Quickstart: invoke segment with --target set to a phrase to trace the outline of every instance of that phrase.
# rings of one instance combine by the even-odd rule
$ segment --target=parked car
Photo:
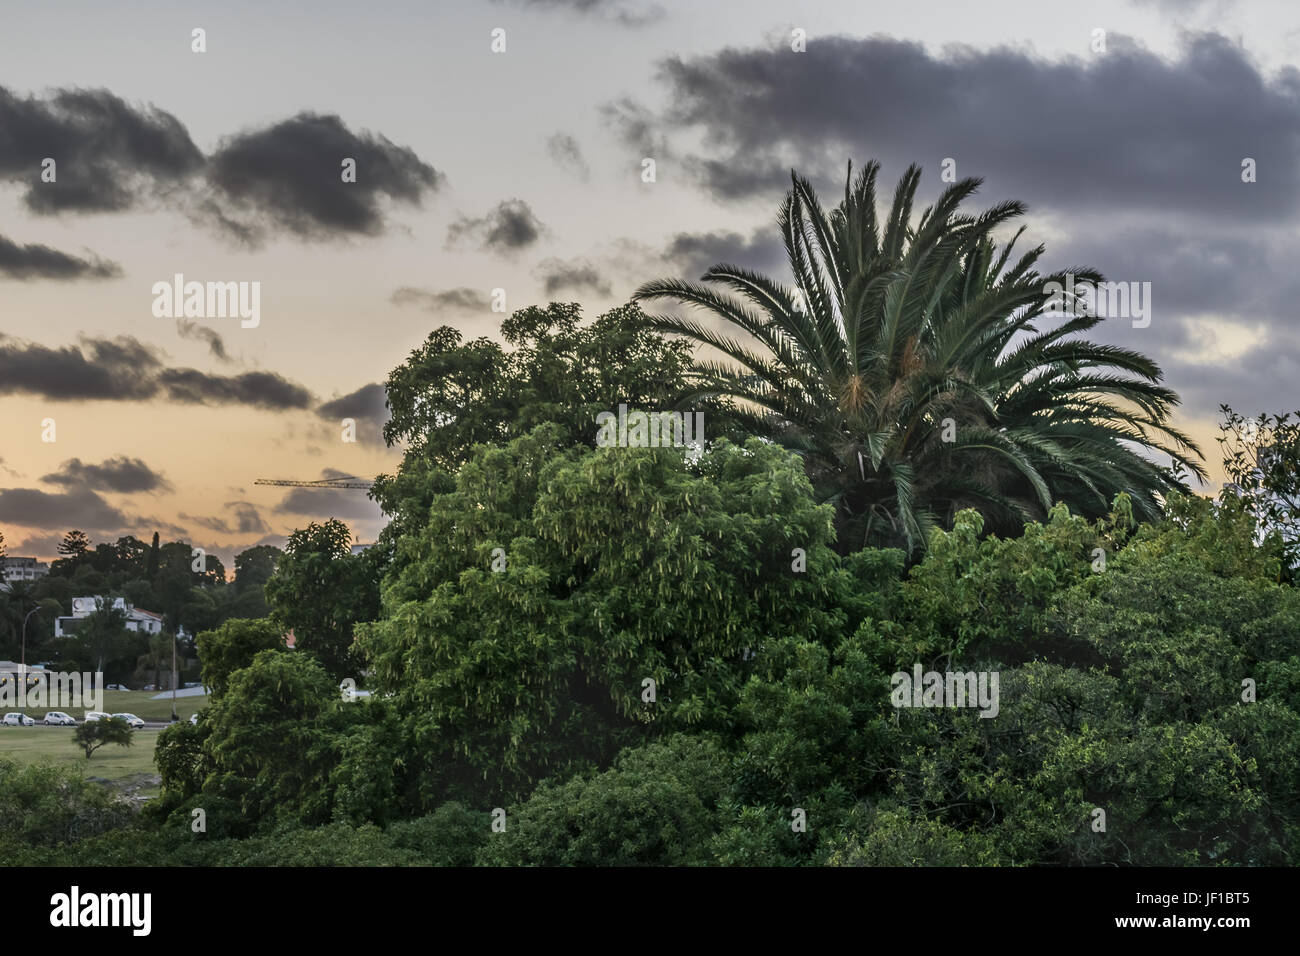
[[[88,723],[97,721],[103,719],[107,719],[110,715],[103,712],[87,712],[84,718],[84,722]]]
[[[31,726],[35,724],[35,720],[23,713],[19,712],[8,712],[3,719],[3,724],[7,726]]]
[[[107,690],[124,691],[128,690],[129,688],[123,685],[119,684],[109,684],[106,688]]]
[[[47,725],[53,725],[76,726],[76,719],[63,712],[51,711],[46,714],[43,721]]]
[[[145,726],[144,720],[130,713],[117,713],[112,715],[113,718],[125,720],[133,729],[139,729]]]
[[[159,690],[157,686],[153,684],[147,684],[143,686],[142,690],[147,691],[154,691]]]
[[[201,682],[187,682],[183,684],[183,689],[197,688],[201,686]]]

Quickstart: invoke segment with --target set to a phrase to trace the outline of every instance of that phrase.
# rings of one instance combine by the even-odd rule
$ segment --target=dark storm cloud
[[[222,336],[212,328],[184,319],[177,319],[177,333],[183,338],[204,342],[208,346],[210,354],[222,362],[229,362],[233,361],[228,353]]]
[[[1048,271],[1095,266],[1112,282],[1150,283],[1150,327],[1134,329],[1129,319],[1106,320],[1089,333],[1090,338],[1137,349],[1151,356],[1166,370],[1166,382],[1182,394],[1188,414],[1215,417],[1220,402],[1257,409],[1276,409],[1278,403],[1300,405],[1294,383],[1300,373],[1300,320],[1294,305],[1300,298],[1300,276],[1293,266],[1300,254],[1300,238],[1279,230],[1229,232],[1185,229],[1167,223],[1113,230],[1101,221],[1078,219],[1066,239],[1049,245],[1043,261]]]
[[[273,410],[308,408],[314,398],[308,390],[273,372],[256,371],[230,376],[215,375],[190,368],[163,369],[158,375],[156,381],[169,400],[188,404],[219,405],[238,404]]]
[[[490,304],[486,293],[480,290],[464,287],[446,290],[428,290],[409,287],[401,287],[394,292],[390,301],[397,305],[415,305],[429,312],[486,310]]]
[[[1300,275],[1293,266],[1300,253],[1300,239],[1286,235],[1185,231],[1157,225],[1114,230],[1099,222],[1091,225],[1082,223],[1065,239],[1047,247],[1052,268],[1066,269],[1078,265],[1094,265],[1110,280],[1151,282],[1156,318],[1190,315],[1218,314],[1244,319],[1260,319],[1294,327],[1300,326],[1294,303],[1300,301]]]
[[[0,394],[28,394],[55,400],[91,400],[144,401],[160,396],[175,402],[211,405],[241,404],[266,409],[279,410],[309,408],[314,399],[307,389],[273,372],[255,371],[233,376],[216,375],[191,368],[165,367],[159,352],[126,335],[111,339],[84,338],[79,345],[53,348],[0,335]]]
[[[690,163],[706,186],[719,196],[778,195],[787,187],[790,167],[842,188],[845,162],[879,158],[886,164],[885,188],[912,160],[924,164],[927,187],[938,190],[940,160],[952,156],[958,176],[984,175],[988,191],[1056,209],[1172,210],[1237,221],[1276,221],[1294,214],[1300,197],[1300,73],[1292,67],[1266,78],[1239,46],[1216,34],[1190,35],[1177,59],[1167,60],[1111,33],[1104,54],[1052,63],[1017,50],[954,48],[933,56],[920,44],[878,36],[864,39],[834,36],[812,38],[804,55],[785,49],[732,49],[694,58],[671,57],[661,65],[670,104],[654,126],[631,105],[615,103],[606,110],[622,122],[624,141],[637,148],[660,127],[702,134],[703,150]],[[1258,161],[1258,183],[1241,182],[1241,162],[1246,156]]]
[[[83,487],[67,492],[49,493],[36,489],[18,488],[0,489],[0,522],[24,527],[49,529],[73,527],[98,530],[121,528],[128,525],[129,519],[120,511],[110,505],[94,491]]]
[[[44,96],[21,98],[0,86],[0,178],[27,186],[23,198],[28,208],[37,213],[122,211],[137,205],[147,194],[170,189],[200,168],[204,160],[182,123],[170,114],[150,106],[134,106],[105,90],[58,89]],[[42,160],[55,159],[56,182],[41,182]]]
[[[749,238],[731,231],[717,231],[705,233],[678,233],[671,238],[662,256],[687,278],[695,280],[711,267],[721,264],[734,265],[771,276],[786,269],[786,255],[776,226],[760,226]]]
[[[381,198],[418,206],[426,192],[437,190],[444,177],[407,147],[399,147],[383,136],[351,132],[338,116],[304,113],[266,128],[239,134],[223,142],[211,158],[207,176],[222,201],[244,213],[244,218],[228,216],[237,225],[235,232],[244,241],[283,231],[309,240],[348,234],[377,235],[385,230]],[[356,160],[356,182],[342,181],[342,162],[348,158]]]
[[[571,173],[584,182],[588,181],[590,177],[590,169],[575,138],[568,134],[558,131],[547,139],[547,148],[552,159],[562,168]]]
[[[316,410],[319,417],[337,423],[349,418],[355,420],[357,441],[364,444],[383,444],[382,428],[391,416],[386,403],[386,388],[380,384],[368,384],[350,393],[320,405]]]
[[[544,227],[526,202],[520,199],[512,198],[501,202],[481,218],[462,217],[448,226],[447,245],[452,248],[467,241],[474,243],[481,250],[508,254],[516,252],[536,242],[540,237]]]
[[[50,279],[71,280],[87,278],[96,279],[116,278],[122,275],[121,266],[94,256],[89,259],[77,257],[40,244],[20,244],[0,235],[0,275],[22,280],[37,279]]]
[[[365,419],[381,425],[389,418],[389,411],[386,404],[386,388],[380,384],[367,384],[350,393],[320,405],[317,410],[320,417],[328,419],[349,418]]]
[[[249,502],[242,501],[226,502],[224,507],[229,514],[229,518],[218,516],[198,516],[182,513],[179,517],[212,531],[223,534],[267,534],[270,530],[261,516],[256,506]]]
[[[419,206],[425,194],[439,189],[445,177],[410,150],[374,133],[350,131],[338,116],[304,112],[269,126],[242,132],[225,139],[210,157],[204,157],[179,119],[154,107],[132,105],[106,90],[59,89],[41,97],[20,97],[0,86],[0,180],[24,185],[23,202],[36,213],[125,211],[137,207],[147,198],[156,198],[246,245],[257,245],[273,234],[288,234],[308,241],[348,235],[379,235],[385,230],[384,207],[389,202]],[[26,247],[28,252],[64,277],[77,260],[54,259],[44,247]],[[342,181],[343,159],[356,160],[356,182]],[[55,182],[42,182],[42,161],[54,159]],[[113,265],[91,261],[79,274],[96,275]]]
[[[170,491],[171,486],[160,473],[154,472],[142,459],[119,456],[96,464],[84,463],[77,457],[64,462],[56,472],[43,476],[40,481],[65,487],[124,493]]]
[[[0,394],[29,394],[56,400],[144,400],[155,394],[158,388],[151,378],[161,364],[154,352],[134,339],[123,337],[113,340],[92,339],[83,341],[81,345],[52,348],[18,340],[0,333]]]
[[[592,264],[584,260],[564,260],[549,258],[539,264],[537,274],[543,281],[545,293],[549,297],[563,290],[588,291],[604,296],[611,295],[611,285]]]

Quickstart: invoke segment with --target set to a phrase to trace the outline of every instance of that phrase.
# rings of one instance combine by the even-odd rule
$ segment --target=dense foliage
[[[402,466],[374,489],[391,520],[375,548],[353,555],[347,526],[332,520],[296,531],[283,554],[258,547],[236,557],[236,581],[194,574],[178,546],[103,545],[69,534],[55,575],[0,607],[0,627],[33,602],[114,588],[158,601],[172,623],[193,622],[210,702],[197,719],[162,731],[155,752],[163,793],[139,812],[75,773],[0,763],[0,861],[97,865],[1295,865],[1300,855],[1300,594],[1294,586],[1298,441],[1288,415],[1248,421],[1224,409],[1228,486],[1216,500],[1182,493],[1180,453],[1195,450],[1166,420],[1176,401],[1145,357],[1072,338],[1096,324],[1084,315],[1048,327],[1034,250],[1014,263],[988,236],[1018,205],[967,218],[956,211],[975,184],[960,183],[911,226],[912,173],[903,181],[886,224],[875,222],[873,166],[828,217],[798,178],[782,221],[802,301],[764,279],[721,266],[707,276],[749,297],[762,316],[703,287],[661,282],[642,291],[695,301],[743,328],[773,354],[765,359],[703,327],[622,307],[584,326],[573,304],[522,310],[502,325],[507,346],[439,329],[389,377],[389,440],[405,444]],[[597,447],[595,415],[624,403],[647,410],[707,408],[709,447],[699,458],[675,447]],[[124,668],[134,653],[109,609],[86,624],[68,653]],[[711,344],[748,369],[693,364],[691,348],[671,330]],[[1141,456],[1144,447],[1175,454],[1168,470]],[[940,437],[945,416],[957,423],[953,442]]]
[[[448,491],[436,498],[425,534],[406,542],[385,585],[383,618],[359,629],[379,697],[349,701],[310,653],[275,646],[274,630],[236,621],[201,640],[212,650],[218,694],[198,725],[169,728],[157,750],[166,792],[130,829],[79,841],[42,862],[510,864],[936,865],[1047,864],[1291,864],[1300,845],[1300,594],[1280,579],[1281,545],[1258,537],[1252,512],[1231,492],[1216,500],[1171,496],[1162,520],[1140,524],[1123,496],[1103,519],[1088,520],[1059,505],[1015,539],[986,534],[979,513],[964,510],[909,571],[901,551],[833,552],[829,507],[817,504],[797,458],[769,443],[718,444],[696,465],[672,450],[554,448],[553,430],[543,427],[502,447],[476,448]],[[997,673],[1001,687],[995,717],[970,707],[894,707],[890,676],[919,664],[926,670]],[[641,675],[657,677],[657,700],[643,699]],[[193,809],[206,810],[207,832],[189,829]],[[492,548],[509,555],[504,570],[491,570]]]

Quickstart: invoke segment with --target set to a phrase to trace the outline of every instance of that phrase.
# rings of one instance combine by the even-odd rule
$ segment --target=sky
[[[833,204],[848,165],[880,160],[884,195],[913,161],[923,167],[922,196],[938,196],[946,159],[958,175],[983,177],[972,211],[1012,198],[1028,203],[1023,247],[1045,243],[1044,271],[1090,265],[1112,280],[1151,284],[1151,324],[1105,321],[1093,335],[1150,354],[1184,402],[1177,421],[1200,441],[1216,481],[1218,404],[1249,414],[1300,408],[1300,24],[1294,0],[1050,0],[925,3],[585,0],[342,3],[0,2],[0,431],[0,527],[9,554],[51,558],[64,532],[79,527],[97,542],[128,534],[187,540],[232,564],[232,554],[330,516],[345,519],[360,542],[374,541],[384,518],[362,492],[254,486],[254,479],[391,474],[401,454],[382,443],[383,380],[435,328],[449,324],[468,338],[498,335],[491,292],[504,289],[507,310],[573,300],[593,319],[654,277],[696,277],[719,261],[786,275],[774,216],[795,167]],[[185,281],[259,283],[259,318],[156,315],[154,285]],[[342,182],[343,160],[356,160],[356,182]],[[344,418],[357,422],[356,442],[345,441]],[[654,182],[643,181],[644,159],[655,159]]]

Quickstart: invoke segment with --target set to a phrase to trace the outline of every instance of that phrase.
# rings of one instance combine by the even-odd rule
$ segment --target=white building
[[[80,621],[104,606],[109,598],[89,596],[72,598],[72,616],[58,616],[55,623],[55,637],[71,636],[76,633]],[[148,634],[156,634],[161,632],[163,621],[163,615],[137,608],[126,602],[124,598],[111,598],[111,606],[124,612],[126,616],[125,627],[130,631]]]
[[[7,586],[14,582],[30,582],[49,574],[49,565],[39,561],[33,557],[5,557],[0,559],[0,570],[2,574],[0,585]]]

